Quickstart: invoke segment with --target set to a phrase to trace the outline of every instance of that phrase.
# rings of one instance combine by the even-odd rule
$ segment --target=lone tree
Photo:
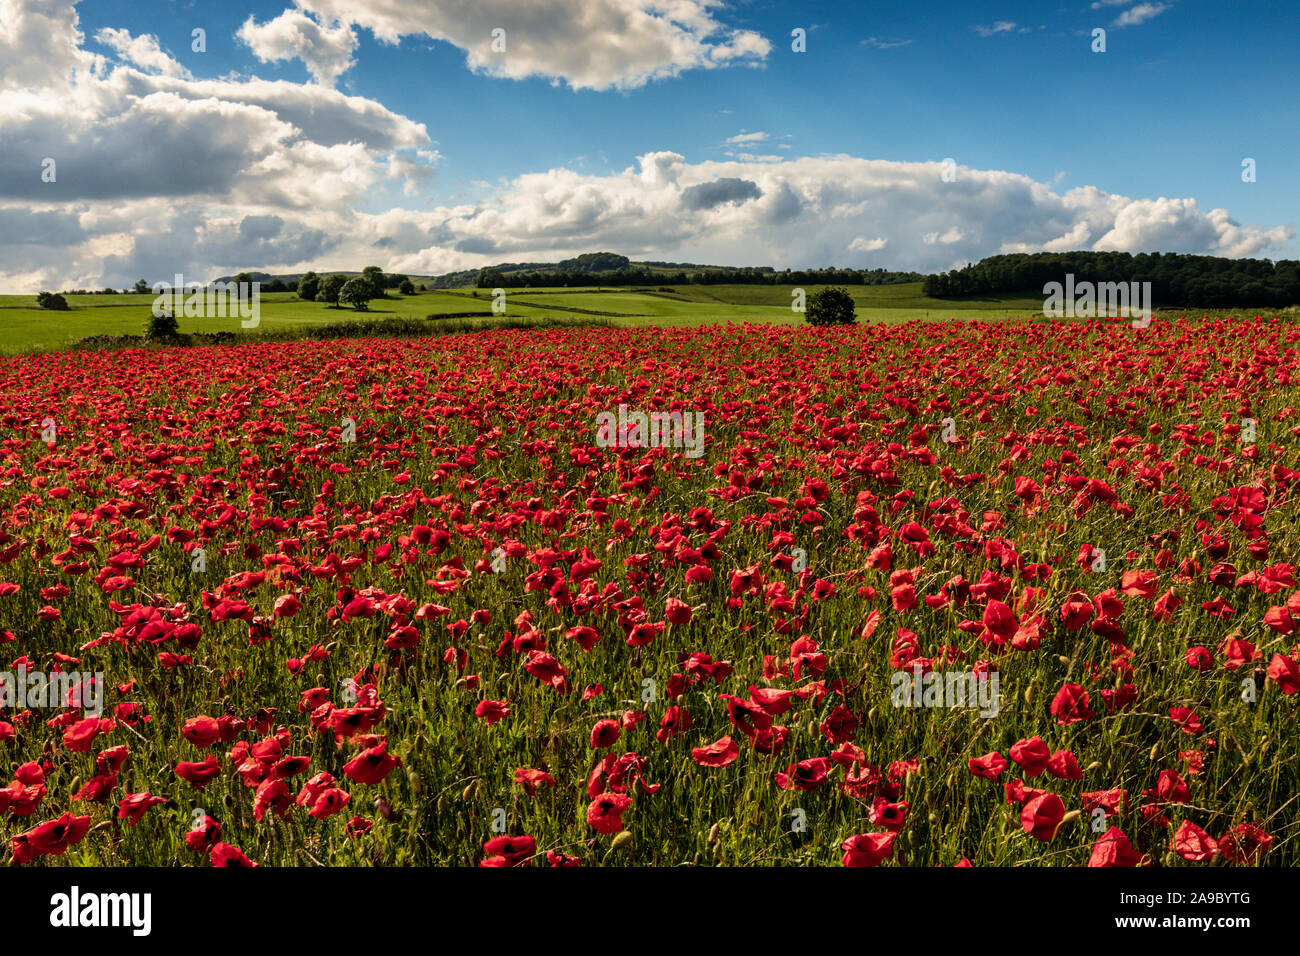
[[[809,298],[806,311],[806,319],[808,323],[816,326],[829,325],[851,325],[856,323],[855,304],[853,298],[845,289],[837,287],[829,287],[813,293]]]
[[[368,303],[372,297],[373,286],[365,277],[352,277],[343,285],[339,294],[339,299],[342,303],[350,305],[357,311],[368,311]]]
[[[169,341],[178,338],[179,330],[177,320],[171,311],[164,311],[159,314],[150,314],[146,328],[146,338],[153,340]]]
[[[297,289],[297,293],[300,298],[306,301],[312,301],[316,298],[320,288],[321,282],[321,278],[313,271],[308,271],[299,280]]]
[[[347,280],[345,276],[338,274],[332,274],[321,281],[316,300],[328,303],[335,307],[339,305],[341,292]]]
[[[37,303],[41,308],[66,311],[69,307],[63,295],[56,293],[52,293],[42,291],[37,294]]]
[[[150,287],[144,278],[137,280],[133,287],[133,291],[137,294],[146,294],[150,292]]]
[[[415,287],[409,278],[404,278],[398,288],[400,293],[404,295],[411,295],[415,293]]]

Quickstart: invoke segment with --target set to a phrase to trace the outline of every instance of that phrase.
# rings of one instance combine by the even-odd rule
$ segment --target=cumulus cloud
[[[425,128],[375,102],[317,85],[244,79],[195,80],[150,37],[110,28],[95,35],[113,56],[86,52],[74,2],[0,0],[0,128],[11,147],[0,151],[0,222],[13,227],[0,268],[0,289],[27,289],[33,285],[118,286],[157,266],[165,276],[183,265],[187,271],[225,270],[228,266],[309,261],[328,251],[348,229],[360,202],[427,181],[439,157]],[[53,181],[41,178],[48,166]]]
[[[295,59],[301,60],[318,83],[330,85],[353,64],[352,54],[357,44],[357,39],[351,27],[338,23],[324,25],[301,10],[292,9],[259,26],[251,15],[236,34],[262,62],[277,62]]]
[[[207,278],[253,268],[279,271],[352,269],[371,262],[391,271],[424,275],[512,260],[552,261],[601,248],[649,259],[802,267],[836,265],[934,270],[999,252],[1080,249],[1154,250],[1238,256],[1267,254],[1293,237],[1292,227],[1241,224],[1224,209],[1203,210],[1190,197],[1128,198],[1089,185],[1064,192],[1018,173],[960,167],[955,182],[946,182],[939,162],[895,162],[844,155],[741,155],[695,162],[679,151],[649,151],[618,172],[590,173],[561,167],[532,171],[496,185],[475,182],[476,200],[430,208],[397,208],[397,201],[431,177],[440,157],[426,128],[370,99],[346,95],[327,85],[247,78],[195,79],[158,58],[158,44],[119,31],[108,34],[111,58],[85,51],[72,2],[16,5],[0,0],[0,49],[31,68],[31,76],[11,74],[11,62],[0,54],[0,128],[15,147],[0,152],[0,290],[122,286],[181,273]],[[711,20],[700,4],[659,1],[678,28],[703,37]],[[57,182],[40,181],[41,157],[57,159]],[[331,23],[329,9],[312,11],[318,23]],[[366,3],[368,14],[399,5]]]
[[[161,49],[157,37],[150,35],[132,36],[126,29],[104,28],[96,34],[95,39],[117,52],[119,56],[146,72],[154,72],[170,76],[189,77],[189,71]]]
[[[578,5],[570,0],[440,0],[436,3],[414,3],[409,0],[297,0],[298,6],[324,20],[370,29],[382,42],[397,43],[404,37],[423,36],[451,43],[465,52],[468,65],[476,71],[509,79],[541,77],[568,84],[574,89],[630,89],[689,70],[761,64],[771,50],[771,43],[755,31],[728,28],[714,15],[723,5],[717,0],[586,0]],[[504,50],[494,48],[493,30],[503,30]]]

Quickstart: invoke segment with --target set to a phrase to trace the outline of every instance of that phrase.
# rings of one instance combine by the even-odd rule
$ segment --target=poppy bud
[[[474,796],[476,781],[471,781],[464,789],[462,793],[462,800],[465,802],[470,802]]]
[[[1064,827],[1064,826],[1072,824],[1080,819],[1081,815],[1081,810],[1071,810],[1063,816],[1060,826]]]
[[[1089,773],[1104,766],[1101,761],[1093,761],[1084,768],[1084,773]]]
[[[629,831],[625,830],[618,833],[614,838],[611,844],[611,851],[616,851],[631,844],[633,839],[633,834]]]
[[[422,793],[422,781],[420,775],[415,770],[411,770],[408,774],[408,779],[413,794],[417,796]]]
[[[1063,655],[1058,655],[1058,661],[1063,665],[1068,667],[1070,663],[1070,658]]]
[[[1159,752],[1159,744],[1155,743],[1152,747],[1149,753],[1149,760],[1154,763],[1157,760]]]
[[[715,823],[711,828],[708,834],[708,843],[711,845],[715,843],[718,839],[718,835],[720,823]]]
[[[1034,697],[1034,687],[1030,686],[1026,691],[1024,697],[1027,705],[1032,705]]]
[[[392,808],[385,798],[381,796],[376,796],[374,803],[376,810],[385,820],[391,822],[397,819],[398,815]]]

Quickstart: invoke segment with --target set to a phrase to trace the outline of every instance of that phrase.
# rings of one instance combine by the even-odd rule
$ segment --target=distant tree
[[[171,340],[177,338],[179,331],[177,320],[169,310],[159,314],[150,314],[146,329],[146,337],[153,340]]]
[[[316,300],[328,303],[335,307],[339,307],[341,291],[348,280],[345,276],[336,273],[322,279]]]
[[[369,300],[375,297],[372,295],[373,287],[370,282],[365,276],[348,279],[341,289],[338,299],[344,304],[351,305],[357,311],[367,311]]]
[[[312,301],[317,298],[321,283],[321,278],[313,271],[309,271],[300,278],[298,285],[298,296],[302,299],[308,301]]]
[[[504,286],[504,280],[502,275],[496,268],[484,268],[479,270],[476,278],[475,285],[479,288],[496,288]]]
[[[384,273],[379,266],[367,266],[362,270],[361,278],[369,284],[371,289],[370,299],[385,297],[386,282]]]
[[[253,275],[248,272],[241,272],[236,275],[233,281],[237,284],[246,285],[250,285],[255,281]]]
[[[421,283],[418,289],[422,292],[428,292],[428,287],[427,283]]]
[[[100,294],[106,295],[110,295],[117,294],[117,290],[111,288],[107,288],[102,289]]]
[[[265,291],[270,292],[283,292],[287,291],[287,286],[280,278],[274,278],[267,286]]]
[[[809,296],[806,308],[806,320],[810,325],[850,325],[856,323],[855,304],[851,295],[844,288],[830,287],[818,291]]]
[[[56,293],[52,294],[48,292],[39,292],[37,296],[37,304],[42,308],[56,310],[66,311],[69,307],[63,295]]]
[[[143,278],[138,280],[134,285],[132,291],[137,294],[146,294],[151,291],[148,283]]]
[[[410,295],[414,294],[416,290],[414,285],[408,278],[404,278],[398,288],[400,293],[404,295]]]

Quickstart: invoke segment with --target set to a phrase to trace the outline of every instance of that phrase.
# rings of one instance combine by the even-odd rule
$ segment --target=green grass
[[[614,288],[507,289],[505,319],[565,318],[593,314],[609,318],[614,325],[630,327],[657,326],[687,327],[732,322],[800,324],[804,316],[791,310],[793,286],[734,285],[680,285],[669,292]],[[35,295],[0,295],[0,353],[60,350],[92,336],[140,335],[143,331],[154,299],[153,294],[67,295],[70,310],[62,312],[38,308]],[[261,323],[256,332],[264,335],[291,334],[309,324],[392,319],[418,319],[469,312],[492,312],[492,290],[439,290],[375,301],[365,314],[301,300],[294,293],[262,293]],[[910,320],[983,320],[1022,317],[1041,312],[1041,300],[1021,297],[975,300],[939,300],[923,296],[920,283],[848,287],[857,304],[859,321],[891,324]],[[179,318],[181,333],[248,333],[237,318]],[[825,286],[804,286],[808,295]]]

